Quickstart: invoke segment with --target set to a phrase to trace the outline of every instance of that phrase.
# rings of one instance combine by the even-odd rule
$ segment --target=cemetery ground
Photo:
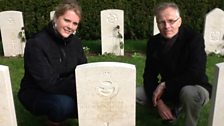
[[[144,55],[146,44],[146,40],[126,40],[124,50],[125,48],[125,56],[117,56],[110,54],[104,55],[100,55],[101,49],[100,41],[83,41],[83,46],[86,47],[85,52],[87,54],[88,62],[97,62],[106,61],[121,62],[133,64],[136,66],[136,73],[137,71],[136,80],[136,86],[141,86],[143,81],[142,78],[145,62],[145,53]],[[16,112],[18,126],[43,126],[46,119],[45,117],[37,117],[32,115],[27,111],[23,107],[18,100],[17,94],[20,84],[21,79],[24,73],[23,64],[23,58],[19,57],[3,57],[2,46],[0,46],[1,51],[0,62],[1,65],[6,65],[9,67],[11,80],[13,91],[14,100]],[[136,126],[161,126],[163,122],[160,120],[159,116],[155,111],[137,104],[136,107]],[[224,62],[224,56],[214,55],[209,55],[207,59],[207,68],[206,68],[210,83],[213,83],[214,79],[214,72],[215,64],[222,62]],[[199,126],[208,126],[208,121],[210,109],[210,103],[205,106],[205,107],[202,111],[199,121]],[[70,126],[78,126],[78,119],[72,119],[67,121]],[[183,126],[183,115],[179,121],[174,126]]]

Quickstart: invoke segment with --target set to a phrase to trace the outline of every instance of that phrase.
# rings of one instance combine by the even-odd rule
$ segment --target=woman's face
[[[68,10],[63,14],[65,15],[60,16],[55,20],[56,28],[59,33],[63,38],[67,38],[68,37],[75,32],[77,28],[80,21],[80,17],[72,10]]]

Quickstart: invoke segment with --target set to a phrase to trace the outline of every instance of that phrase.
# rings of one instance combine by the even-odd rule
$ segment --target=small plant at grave
[[[222,43],[220,44],[219,44],[216,46],[220,49],[216,50],[214,50],[214,52],[215,54],[220,56],[224,56],[224,44]],[[223,35],[223,37],[224,37],[224,36]]]
[[[136,52],[131,55],[133,58],[142,58],[143,56],[139,53]]]
[[[114,53],[110,53],[104,52],[104,54],[102,55],[107,56],[115,56],[115,54]]]
[[[85,55],[88,55],[90,51],[90,50],[91,49],[86,46],[84,47],[83,48]]]
[[[118,43],[120,44],[120,48],[123,49],[124,47],[124,43],[122,42]]]
[[[19,39],[20,37],[21,42],[26,42],[25,33],[25,28],[23,27],[21,27],[21,30],[18,34]]]
[[[123,37],[121,33],[120,32],[120,26],[118,24],[115,28],[115,29],[117,32],[117,36],[116,37],[120,40],[119,45],[120,45],[120,49],[123,49],[124,48],[124,44],[123,41],[121,41]]]

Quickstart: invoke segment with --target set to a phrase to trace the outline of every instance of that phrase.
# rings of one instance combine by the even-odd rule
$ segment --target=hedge
[[[87,40],[99,40],[101,32],[100,29],[100,11],[104,9],[120,9],[124,10],[124,31],[125,39],[144,39],[153,34],[153,9],[155,5],[165,0],[79,0],[82,7],[83,13],[82,20],[78,30],[78,33],[81,38]],[[15,10],[23,12],[26,35],[28,39],[31,36],[35,33],[41,30],[47,23],[50,19],[50,11],[54,10],[54,8],[61,0],[0,0],[0,11]],[[210,11],[216,7],[218,7],[224,10],[224,0],[183,0],[185,1],[177,0],[172,0],[179,5],[181,11],[181,15],[184,23],[202,32],[203,32],[204,22],[205,15]]]

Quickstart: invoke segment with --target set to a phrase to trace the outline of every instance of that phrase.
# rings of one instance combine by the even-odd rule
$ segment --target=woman
[[[77,65],[82,64],[87,62],[81,43],[77,36],[73,35],[76,31],[81,18],[81,7],[75,2],[65,2],[56,7],[54,18],[43,31],[37,34],[29,40],[26,45],[24,57],[24,65],[25,73],[23,78],[21,82],[21,87],[18,94],[19,99],[26,109],[30,111],[33,115],[44,115],[48,117],[48,124],[52,126],[61,126],[66,119],[72,117],[77,117],[77,103],[76,99],[75,76],[75,69]]]

